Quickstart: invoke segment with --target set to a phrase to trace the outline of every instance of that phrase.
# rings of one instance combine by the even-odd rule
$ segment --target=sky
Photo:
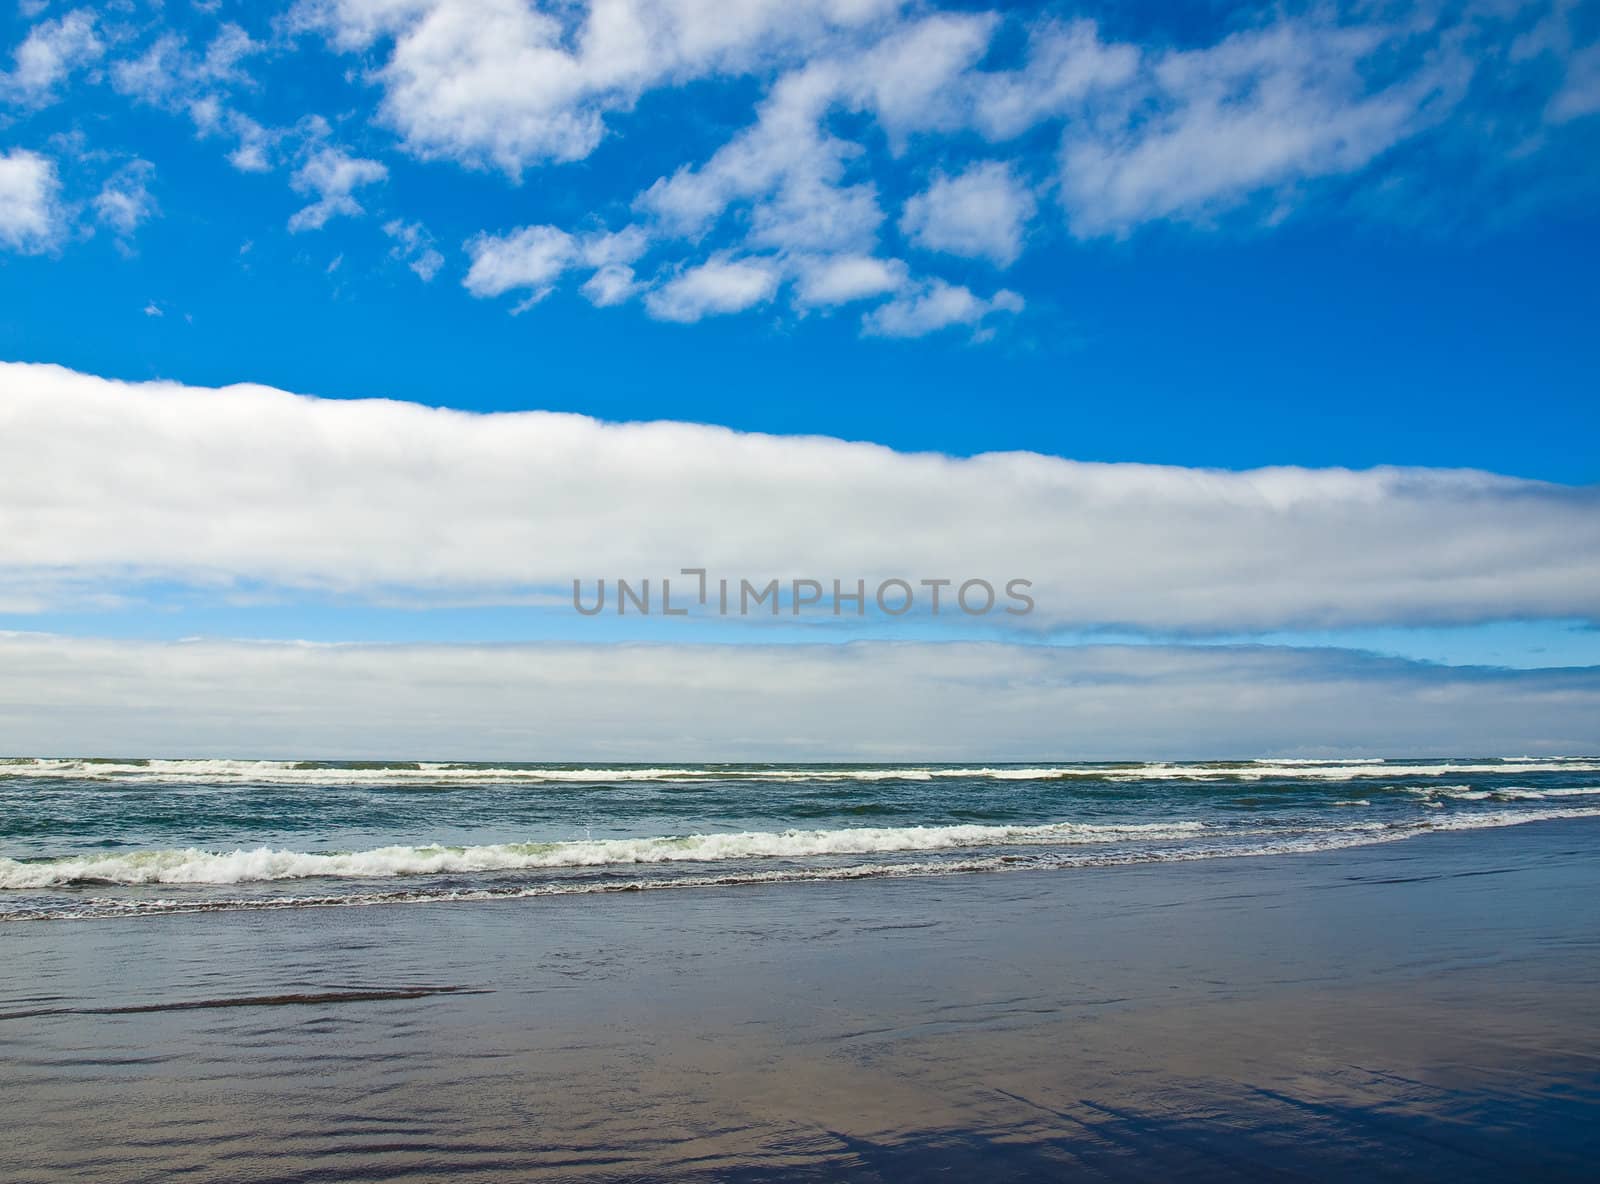
[[[913,4],[882,0],[590,0],[345,0],[71,3],[23,0],[0,16],[0,655],[0,749],[359,755],[526,755],[762,755],[1177,756],[1600,747],[1600,348],[1594,280],[1600,247],[1600,4],[1501,1],[1397,5]],[[838,708],[833,693],[865,655],[938,693],[923,716]],[[681,685],[683,703],[642,707],[625,739],[607,714],[612,682],[573,678],[572,654],[602,655],[640,685]],[[694,669],[800,695],[750,701],[711,728]],[[426,728],[376,688],[399,673],[442,691]],[[491,724],[505,695],[521,718],[549,720],[557,700],[601,705],[556,731]],[[718,579],[779,586],[753,613],[716,611]],[[955,706],[1001,679],[1012,728]],[[712,594],[681,617],[661,611],[662,582],[697,591],[702,568]],[[618,580],[652,584],[655,612],[617,614]],[[1077,695],[1085,662],[1144,692]],[[266,694],[344,708],[268,719]],[[594,616],[576,610],[605,580],[612,599]],[[1251,711],[1270,682],[1282,708]]]

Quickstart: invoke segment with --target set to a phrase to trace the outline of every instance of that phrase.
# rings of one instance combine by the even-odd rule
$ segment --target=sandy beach
[[[1600,821],[1564,820],[1316,854],[1031,873],[704,888],[581,897],[13,923],[1,930],[0,1040],[9,1180],[70,1180],[956,1179],[1215,1180],[1586,1180],[1600,1146],[1600,1016],[1593,983],[1600,968]]]
[[[0,18],[0,1184],[1600,1184],[1600,0],[1146,4],[868,0],[15,0]]]

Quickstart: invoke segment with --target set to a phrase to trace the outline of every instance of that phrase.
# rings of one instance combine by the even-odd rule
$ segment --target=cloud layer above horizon
[[[1466,470],[1273,468],[1239,472],[1130,464],[1089,464],[1023,452],[956,458],[817,437],[774,437],[675,422],[608,424],[582,416],[537,412],[476,414],[396,402],[319,400],[252,385],[210,390],[169,383],[127,384],[42,365],[0,364],[0,431],[10,458],[0,473],[0,591],[12,612],[69,607],[75,596],[137,595],[141,583],[179,584],[222,599],[290,589],[375,603],[394,596],[516,604],[536,593],[569,605],[573,581],[673,578],[689,566],[735,580],[868,580],[1032,580],[1033,614],[992,619],[1025,634],[1053,628],[1109,626],[1167,633],[1550,619],[1600,621],[1600,492]]]
[[[224,756],[293,759],[434,759],[670,762],[716,760],[878,761],[1204,759],[1256,756],[1579,755],[1600,749],[1600,670],[1513,671],[1449,668],[1344,653],[1259,647],[1075,647],[867,642],[776,647],[640,645],[384,646],[115,641],[0,633],[0,752],[31,755]]]
[[[1489,221],[1549,199],[1592,198],[1593,171],[1563,163],[1591,153],[1600,96],[1600,27],[1576,2],[1248,6],[1193,23],[1118,12],[1094,19],[1061,5],[949,9],[901,0],[752,0],[720,7],[695,0],[301,0],[234,14],[206,4],[181,17],[156,5],[29,5],[0,80],[0,252],[49,253],[97,231],[128,244],[168,203],[156,199],[167,165],[138,144],[99,142],[108,110],[170,115],[241,173],[282,177],[288,235],[311,237],[365,218],[423,283],[448,274],[472,296],[524,313],[562,287],[600,309],[634,304],[656,320],[681,323],[760,310],[793,319],[830,313],[854,317],[864,337],[909,338],[947,330],[986,340],[1043,294],[1018,289],[1009,271],[1040,244],[1126,239],[1157,225],[1266,232],[1313,208],[1409,224],[1449,222],[1438,195],[1477,195]],[[579,187],[583,206],[558,221],[499,221],[447,242],[432,226],[443,214],[393,190],[400,166],[426,165],[463,194],[487,176],[505,191],[532,184]],[[42,115],[65,106],[82,113],[69,131],[43,132]]]

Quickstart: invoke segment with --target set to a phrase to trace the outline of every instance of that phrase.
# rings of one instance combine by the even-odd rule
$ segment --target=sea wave
[[[1584,786],[1536,789],[1531,787],[1517,786],[1478,788],[1468,785],[1451,785],[1413,788],[1408,791],[1429,804],[1436,804],[1435,799],[1443,798],[1458,801],[1535,801],[1576,797],[1600,796],[1600,786]]]
[[[718,833],[640,838],[462,846],[388,846],[365,851],[316,853],[262,848],[216,852],[193,848],[152,850],[38,860],[0,859],[0,889],[30,889],[89,884],[222,884],[312,878],[383,878],[399,876],[811,857],[1025,845],[1105,843],[1129,840],[1164,841],[1187,838],[1207,829],[1198,821],[1103,826],[1068,822],[1031,826],[962,825]]]
[[[373,879],[519,871],[816,859],[822,857],[992,849],[1055,849],[1038,858],[1068,863],[1211,857],[1248,853],[1288,853],[1391,841],[1429,832],[1501,827],[1567,818],[1600,817],[1600,806],[1492,811],[1408,820],[1351,822],[1328,827],[1302,826],[1225,830],[1195,821],[1121,825],[1062,822],[1033,826],[962,825],[718,833],[644,838],[457,846],[391,846],[355,852],[305,852],[267,848],[208,851],[197,848],[151,850],[32,860],[0,859],[0,890],[33,890],[92,885],[221,885],[305,879]],[[1082,857],[1060,852],[1074,848],[1119,846],[1119,851]]]
[[[1262,758],[1247,761],[1029,764],[1021,765],[727,765],[595,766],[537,764],[468,764],[445,762],[342,762],[200,759],[154,759],[12,758],[0,761],[0,777],[164,784],[409,785],[611,784],[633,782],[689,783],[700,782],[930,781],[955,778],[1003,781],[1077,780],[1115,782],[1150,781],[1256,781],[1287,778],[1316,781],[1600,772],[1600,758],[1502,758],[1490,761],[1449,761],[1410,762],[1379,758],[1326,759]]]
[[[1600,810],[1571,808],[1488,813],[1406,823],[1369,823],[1334,831],[1306,833],[1225,845],[1208,843],[1109,851],[1058,850],[1022,855],[1000,853],[931,862],[864,863],[841,866],[787,866],[657,878],[452,887],[430,885],[383,890],[235,897],[88,898],[0,912],[0,921],[139,916],[218,911],[265,910],[508,900],[607,893],[886,878],[908,878],[986,872],[1104,867],[1231,858],[1315,853],[1405,840],[1430,832],[1503,827],[1572,818],[1600,817]]]

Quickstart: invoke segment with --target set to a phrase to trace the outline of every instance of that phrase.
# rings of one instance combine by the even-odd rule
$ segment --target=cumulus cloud
[[[234,107],[233,94],[254,84],[243,64],[267,48],[234,23],[224,23],[203,49],[195,50],[185,38],[175,33],[162,34],[139,55],[117,61],[109,70],[113,88],[135,101],[189,117],[198,136],[228,138],[235,143],[227,158],[234,167],[245,172],[262,172],[271,167],[272,150],[284,136]]]
[[[699,80],[754,94],[751,115],[723,143],[671,163],[631,197],[632,227],[652,256],[590,263],[552,237],[518,308],[527,308],[575,269],[582,294],[597,306],[620,305],[643,293],[652,316],[715,310],[678,299],[733,258],[767,258],[799,311],[830,303],[825,277],[867,276],[862,260],[884,254],[885,197],[938,169],[897,220],[907,244],[927,252],[916,294],[880,268],[869,295],[888,302],[867,323],[868,333],[906,334],[1013,310],[1009,293],[987,303],[959,286],[939,254],[1009,265],[1054,225],[1079,238],[1128,236],[1153,223],[1276,225],[1329,182],[1393,169],[1394,149],[1415,143],[1461,113],[1449,154],[1536,155],[1538,122],[1569,123],[1597,109],[1595,47],[1580,45],[1569,3],[1536,19],[1516,7],[1424,10],[1398,18],[1390,10],[1340,5],[1241,14],[1176,46],[1161,38],[1119,39],[1091,20],[1065,20],[1039,9],[947,10],[893,0],[761,0],[711,7],[699,0],[586,0],[555,6],[516,0],[299,0],[288,28],[358,58],[377,96],[377,121],[397,132],[403,151],[521,177],[527,169],[586,159],[608,136],[629,131],[624,116],[643,96]],[[274,135],[206,98],[190,102],[197,124],[240,137],[236,164],[260,168]],[[196,64],[181,65],[169,43],[147,54],[154,78],[197,73]],[[522,229],[505,234],[487,228],[475,241],[492,256]],[[629,193],[601,194],[591,209],[615,208]],[[552,226],[575,241],[595,232]]]
[[[134,160],[119,168],[103,185],[93,202],[96,217],[101,223],[123,238],[131,237],[141,224],[153,216],[157,210],[156,202],[147,188],[155,167],[148,161]]]
[[[1010,140],[1045,120],[1081,112],[1089,97],[1117,93],[1135,77],[1142,56],[1139,46],[1104,42],[1093,21],[1083,20],[1065,24],[1046,18],[1030,29],[1026,61],[1019,69],[976,74],[966,84],[975,125],[985,136],[994,141]]]
[[[54,161],[35,153],[20,148],[0,154],[0,247],[25,254],[38,253],[47,250],[57,242],[63,230],[64,215],[59,202],[59,182]]]
[[[1381,27],[1348,28],[1284,21],[1262,29],[1238,33],[1212,47],[1151,55],[1138,81],[1127,89],[1118,112],[1068,126],[1064,140],[1061,183],[1073,231],[1081,236],[1125,233],[1143,223],[1163,219],[1203,221],[1261,194],[1315,178],[1358,171],[1388,149],[1425,127],[1438,111],[1459,96],[1464,80],[1455,70],[1425,65],[1387,86],[1373,89],[1366,80],[1374,58],[1392,49],[1394,38]]]
[[[697,321],[706,316],[738,312],[772,300],[781,278],[777,267],[767,259],[715,257],[703,264],[684,271],[647,295],[646,306],[651,315],[659,319],[685,323]]]
[[[1018,313],[1024,308],[1024,300],[1014,292],[1003,288],[987,299],[977,296],[966,287],[932,279],[869,312],[863,320],[863,332],[870,336],[905,338],[921,337],[951,326],[977,327],[984,319],[997,312]]]
[[[287,225],[291,232],[320,229],[332,218],[340,215],[359,216],[365,211],[353,195],[356,189],[387,180],[388,169],[378,161],[351,156],[338,148],[318,148],[291,178],[291,186],[296,192],[315,196],[316,200],[291,216]]]
[[[833,306],[881,296],[904,287],[908,279],[908,269],[902,261],[862,255],[836,255],[800,261],[795,301],[802,306]]]
[[[1018,452],[959,459],[819,438],[769,437],[683,423],[605,424],[580,416],[540,413],[477,415],[404,403],[308,399],[257,386],[211,391],[168,383],[127,385],[48,366],[0,366],[0,431],[10,458],[0,469],[0,575],[10,580],[75,580],[118,591],[143,578],[221,589],[242,582],[376,597],[398,588],[499,597],[541,588],[570,593],[572,579],[667,577],[690,565],[749,579],[1033,579],[1036,612],[999,623],[1023,628],[1112,624],[1151,630],[1246,630],[1548,618],[1600,620],[1600,492],[1474,472],[1423,469],[1218,471],[1124,464],[1088,464]]]
[[[1593,41],[1580,48],[1573,27],[1572,15],[1579,7],[1575,0],[1556,0],[1535,24],[1511,42],[1508,55],[1512,61],[1522,63],[1552,61],[1559,67],[1559,85],[1544,108],[1544,117],[1549,123],[1562,124],[1600,111],[1600,42]]]
[[[296,8],[296,25],[326,34],[337,48],[349,51],[385,50],[385,59],[373,78],[383,89],[382,116],[414,154],[496,166],[516,176],[531,163],[582,159],[590,154],[604,136],[606,115],[627,108],[649,87],[753,68],[785,48],[812,46],[840,30],[867,26],[899,5],[898,0],[749,0],[736,6],[707,5],[697,0],[603,0],[574,15],[570,25],[563,16],[517,0],[306,0]]]
[[[187,756],[644,761],[769,760],[1004,760],[1125,759],[1130,751],[1155,759],[1328,755],[1571,754],[1600,746],[1600,670],[1506,671],[1429,666],[1330,651],[1204,647],[1058,647],[985,644],[711,645],[322,646],[268,643],[107,641],[0,633],[0,749],[12,753],[110,752]],[[614,725],[620,702],[630,704],[627,729]]]
[[[1026,184],[1005,161],[978,162],[957,176],[938,175],[928,189],[907,200],[899,225],[903,234],[923,249],[972,258],[985,258],[1003,267],[1013,263],[1021,252],[1024,233],[1037,205]]]
[[[616,233],[597,232],[575,235],[551,225],[526,226],[502,236],[481,234],[464,245],[473,262],[462,284],[476,297],[490,298],[521,289],[530,293],[518,310],[540,301],[551,292],[559,278],[574,268],[594,269],[589,295],[598,303],[616,303],[624,289],[631,291],[632,274],[627,265],[637,259],[646,246],[642,234],[632,229]]]
[[[861,151],[858,147],[825,131],[820,122],[837,98],[845,76],[838,63],[820,61],[781,78],[758,109],[757,119],[698,167],[685,165],[671,176],[659,179],[636,199],[634,206],[655,220],[657,233],[693,238],[710,229],[733,204],[743,202],[752,206],[752,240],[763,246],[818,249],[868,248],[883,217],[872,185],[842,185],[847,160]]]
[[[828,131],[825,118],[836,108],[873,112],[896,137],[952,120],[947,91],[952,80],[982,55],[995,20],[990,16],[935,15],[896,29],[874,44],[819,56],[779,78],[758,109],[756,119],[700,166],[683,166],[671,176],[659,179],[636,199],[635,206],[655,220],[659,233],[689,237],[705,233],[736,203],[749,205],[748,243],[757,247],[807,251],[870,252],[884,218],[873,183],[845,183],[848,164],[865,149]]]
[[[112,81],[119,91],[136,100],[158,106],[183,105],[211,93],[251,82],[241,63],[265,49],[236,24],[225,23],[201,51],[195,51],[185,38],[175,33],[162,34],[137,57],[120,60],[112,67]]]
[[[1281,207],[1294,183],[1362,168],[1380,153],[1426,126],[1460,84],[1443,66],[1414,68],[1386,87],[1372,87],[1365,78],[1372,60],[1404,38],[1393,30],[1285,18],[1197,49],[1172,52],[1104,41],[1094,23],[1038,19],[1029,27],[1025,52],[1015,68],[988,71],[982,65],[1003,22],[993,13],[909,14],[818,46],[777,77],[757,106],[754,120],[699,164],[686,164],[648,186],[633,200],[643,230],[654,242],[688,241],[687,271],[705,239],[732,232],[744,252],[776,252],[792,278],[797,305],[814,304],[826,258],[849,262],[876,253],[883,217],[877,181],[857,175],[877,163],[866,143],[840,135],[835,113],[870,115],[898,152],[918,136],[975,132],[999,144],[1051,119],[1065,127],[1057,191],[1075,235],[1124,234],[1147,222],[1171,218],[1198,223],[1272,192]],[[1039,203],[1017,160],[978,159],[943,174],[906,202],[898,227],[911,244],[931,252],[1010,265],[1020,254]],[[988,302],[935,275],[908,294],[900,283],[878,289],[898,298],[868,316],[867,333],[914,337],[951,324],[976,324],[993,311],[1016,311],[1021,299],[1004,291]]]
[[[1554,122],[1563,123],[1600,112],[1600,44],[1595,44],[1573,55],[1568,65],[1561,88],[1552,99],[1547,110],[1549,118]]]
[[[425,282],[431,282],[444,264],[444,256],[435,248],[433,238],[420,222],[406,222],[395,218],[383,226],[384,233],[396,244],[391,248],[390,257],[403,262]]]
[[[607,307],[627,302],[641,287],[632,267],[612,263],[603,265],[582,285],[582,293],[597,307]]]
[[[75,70],[100,60],[105,51],[105,44],[95,31],[96,15],[88,9],[76,9],[58,18],[38,22],[14,52],[14,67],[8,72],[0,73],[0,96],[31,106],[42,105],[57,97],[57,89]]]

